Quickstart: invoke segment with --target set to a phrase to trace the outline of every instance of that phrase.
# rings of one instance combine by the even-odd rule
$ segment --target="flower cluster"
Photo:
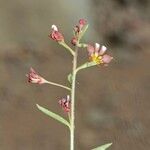
[[[110,63],[113,58],[113,57],[107,54],[106,53],[107,49],[104,45],[100,46],[101,45],[97,43],[96,42],[94,46],[89,44],[81,43],[80,44],[80,40],[87,28],[88,27],[87,22],[85,19],[80,19],[78,25],[77,24],[74,28],[74,35],[71,41],[72,44],[77,47],[86,47],[89,56],[89,60],[97,65],[102,64],[106,66]],[[46,83],[57,86],[62,87],[66,89],[70,89],[70,88],[56,83],[50,82],[46,80],[42,77],[36,73],[36,71],[32,68],[30,68],[30,70],[28,74],[26,75],[28,78],[28,82],[33,83],[42,84]],[[73,54],[74,54],[74,50],[73,50],[65,43],[63,34],[59,31],[56,25],[52,25],[51,28],[52,29],[49,35],[49,37],[63,46],[67,49]],[[71,101],[69,96],[66,97],[68,98],[63,98],[59,100],[59,103],[62,108],[65,112],[70,112],[70,109]]]
[[[70,97],[71,96],[67,95],[67,98],[63,98],[59,100],[59,103],[62,108],[64,111],[64,112],[68,112],[66,113],[70,112],[71,102]]]
[[[84,19],[80,19],[79,22],[79,24],[74,27],[74,36],[71,41],[71,43],[75,46],[77,43],[79,39],[79,37],[82,32],[84,28],[87,23],[88,22]]]
[[[111,55],[105,54],[107,49],[104,45],[100,47],[100,44],[96,43],[95,42],[95,46],[89,45],[87,47],[88,52],[90,61],[92,61],[96,63],[97,64],[101,64],[108,65],[108,63],[110,63],[113,58],[114,57],[109,56]]]
[[[84,27],[87,23],[88,22],[84,19],[80,19],[79,22],[79,24],[74,27],[74,31],[76,37],[77,36],[80,34],[80,31],[81,33]]]

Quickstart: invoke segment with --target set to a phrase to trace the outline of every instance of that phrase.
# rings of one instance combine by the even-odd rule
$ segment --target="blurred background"
[[[77,80],[78,80],[76,96],[76,150],[88,150],[102,144],[113,142],[111,150],[150,150],[150,98],[150,71],[149,67],[150,59],[150,0],[76,0],[35,0],[12,0],[0,0],[0,70],[1,74],[0,81],[0,150],[69,150],[69,133],[67,128],[38,111],[35,105],[37,103],[65,117],[67,117],[63,112],[58,104],[58,100],[62,97],[65,97],[68,93],[63,89],[47,85],[42,85],[28,84],[25,76],[31,66],[44,77],[49,80],[63,84],[67,84],[67,76],[70,72],[72,64],[71,56],[59,45],[55,42],[49,39],[48,36],[52,24],[56,24],[64,34],[69,45],[72,34],[72,30],[80,18],[85,18],[90,25],[86,35],[83,40],[92,44],[96,42],[106,45],[113,56],[115,60],[107,67],[94,67],[86,70],[82,70],[78,75]],[[79,64],[87,60],[87,53],[84,49],[80,51]]]

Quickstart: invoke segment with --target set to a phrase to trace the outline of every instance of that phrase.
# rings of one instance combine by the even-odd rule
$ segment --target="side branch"
[[[65,48],[66,48],[74,57],[75,53],[65,42],[59,42],[59,44],[63,46]]]
[[[46,83],[49,84],[59,87],[66,89],[70,91],[71,91],[71,88],[68,87],[54,82],[47,81]]]

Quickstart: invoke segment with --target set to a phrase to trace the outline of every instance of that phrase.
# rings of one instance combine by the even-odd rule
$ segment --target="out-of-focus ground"
[[[46,0],[40,1],[27,0],[1,1],[0,2],[0,97],[0,150],[67,150],[69,146],[69,133],[65,127],[57,122],[49,118],[37,110],[35,104],[37,103],[58,113],[65,116],[58,105],[58,99],[68,94],[65,90],[47,85],[39,85],[28,84],[25,75],[31,66],[47,79],[61,83],[66,84],[66,77],[71,68],[71,56],[62,48],[53,41],[48,39],[51,24],[57,24],[68,40],[72,37],[72,28],[77,22],[79,18],[86,18],[90,24],[89,29],[84,40],[91,43],[98,42],[106,45],[111,53],[114,57],[114,61],[107,67],[96,67],[81,71],[78,75],[78,80],[76,98],[76,150],[89,150],[94,147],[109,142],[113,142],[112,150],[150,150],[150,144],[150,69],[149,65],[150,61],[150,2],[147,0],[88,0],[78,1],[66,0],[50,1]],[[86,50],[81,50],[80,55],[80,63],[87,59],[87,55]]]

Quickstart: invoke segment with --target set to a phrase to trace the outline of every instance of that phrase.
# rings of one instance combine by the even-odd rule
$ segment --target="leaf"
[[[83,69],[97,65],[95,62],[86,62],[86,63],[80,66],[76,69],[76,73],[77,72],[82,69]]]
[[[68,121],[62,117],[55,113],[50,111],[51,110],[49,110],[45,108],[40,106],[41,105],[36,104],[37,108],[45,114],[49,116],[63,124],[69,127],[70,130],[70,125]]]
[[[78,38],[79,42],[80,40],[83,36],[88,28],[88,24],[86,25],[85,26],[79,36],[79,40]]]
[[[107,143],[109,144],[105,144],[96,148],[92,149],[93,150],[105,150],[111,146],[113,144],[111,143]]]
[[[68,78],[68,80],[71,84],[72,82],[72,74],[70,73],[67,78]]]

